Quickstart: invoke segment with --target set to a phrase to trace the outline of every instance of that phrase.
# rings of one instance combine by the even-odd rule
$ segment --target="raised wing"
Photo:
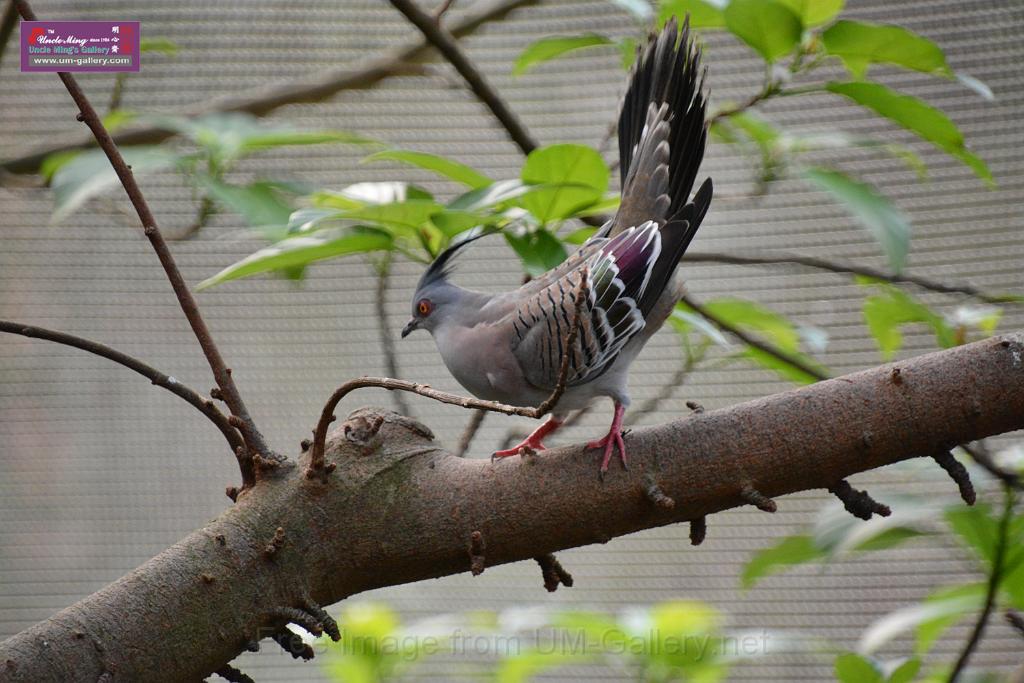
[[[564,355],[569,354],[568,386],[583,384],[597,378],[607,369],[623,348],[645,325],[644,313],[638,304],[651,284],[652,275],[662,248],[661,236],[657,223],[649,221],[637,227],[627,229],[614,237],[590,240],[577,254],[576,265],[537,291],[527,290],[507,319],[512,329],[512,348],[527,380],[540,389],[554,389]],[[585,267],[588,275],[588,295],[580,311],[580,328],[573,348],[565,348],[575,312],[576,296]]]

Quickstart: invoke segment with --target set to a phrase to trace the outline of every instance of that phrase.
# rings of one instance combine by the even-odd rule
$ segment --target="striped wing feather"
[[[661,236],[656,222],[647,222],[640,226],[623,231],[613,238],[600,238],[587,243],[583,258],[545,286],[523,298],[509,317],[514,334],[512,348],[528,382],[544,390],[554,389],[565,352],[570,354],[567,386],[573,386],[592,381],[608,368],[628,341],[645,327],[644,315],[637,304],[650,284],[653,271],[661,251]],[[575,313],[575,302],[585,264],[588,275],[588,297],[580,309],[580,329],[572,349],[564,348]]]

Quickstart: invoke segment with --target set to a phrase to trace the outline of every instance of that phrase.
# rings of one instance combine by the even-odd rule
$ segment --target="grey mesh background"
[[[184,403],[108,362],[62,346],[10,337],[0,340],[0,637],[17,632],[114,580],[225,508],[224,487],[238,476],[218,433]],[[532,562],[385,590],[355,598],[387,601],[409,622],[440,613],[530,605],[579,606],[611,611],[676,598],[704,599],[726,613],[730,629],[788,628],[814,632],[850,648],[874,618],[920,599],[936,586],[971,579],[974,565],[951,541],[926,541],[830,566],[802,568],[768,579],[744,594],[737,575],[751,552],[812,522],[826,496],[809,493],[785,498],[774,516],[743,509],[714,516],[704,546],[690,548],[685,525],[660,529],[560,554],[578,585],[548,595]],[[831,97],[772,101],[764,112],[792,130],[868,132],[908,144],[928,161],[932,179],[922,184],[901,162],[870,152],[842,152],[841,166],[883,188],[914,221],[911,272],[1002,291],[1022,288],[1024,190],[1022,109],[1024,8],[1018,0],[848,0],[848,17],[900,23],[939,42],[954,67],[986,81],[998,97],[991,103],[953,82],[881,68],[883,81],[940,105],[961,126],[971,147],[989,162],[1000,188],[989,192],[963,166],[908,134]],[[118,346],[202,389],[210,386],[209,372],[147,243],[123,212],[129,205],[117,192],[57,227],[47,223],[52,200],[46,191],[0,187],[0,317],[59,328]],[[226,93],[308,78],[367,59],[417,34],[386,3],[377,1],[64,2],[37,0],[40,17],[141,19],[144,35],[169,37],[184,48],[177,58],[152,57],[126,84],[125,107],[150,111],[178,111]],[[302,285],[267,277],[236,282],[199,294],[200,302],[254,414],[274,445],[294,453],[332,388],[355,375],[382,372],[371,270],[356,258],[315,265]],[[518,79],[508,74],[518,51],[540,36],[595,31],[617,36],[631,31],[629,17],[608,1],[564,0],[524,8],[463,40],[466,49],[540,141],[598,143],[615,113],[624,82],[616,53],[593,51],[547,64]],[[516,176],[522,157],[447,65],[433,62],[430,77],[394,77],[369,90],[344,92],[324,103],[286,107],[271,118],[306,127],[342,127],[407,147],[451,155],[498,178]],[[712,143],[702,173],[714,175],[717,196],[694,250],[778,249],[884,265],[874,242],[822,194],[795,180],[777,182],[766,197],[750,200],[754,163],[731,148]],[[831,334],[824,360],[837,374],[877,364],[879,356],[860,319],[861,292],[841,276],[787,270],[701,265],[685,269],[691,291],[698,297],[737,296],[755,299]],[[56,76],[20,74],[10,46],[0,69],[0,158],[11,157],[83,128]],[[361,180],[415,179],[447,198],[457,188],[406,168],[359,164],[360,149],[322,146],[261,154],[240,166],[236,180],[266,175],[336,188]],[[713,409],[787,388],[768,373],[739,363],[699,371],[643,422],[661,422],[684,414],[687,398]],[[172,245],[186,278],[193,284],[253,250],[259,242],[238,236],[239,222],[221,216],[195,240]],[[706,55],[714,104],[754,93],[763,72],[748,49],[721,35],[708,34]],[[676,338],[663,331],[646,347],[631,376],[635,404],[655,394],[681,361]],[[735,680],[825,680],[831,678],[831,658],[780,654],[737,667]],[[195,202],[176,176],[166,173],[143,177],[142,186],[166,232],[173,233],[193,220]],[[519,279],[518,263],[497,240],[476,247],[459,275],[468,286],[512,287]],[[867,473],[853,479],[876,494],[949,492],[951,484],[927,466]],[[456,391],[426,334],[418,334],[397,345],[403,376]],[[258,681],[321,680],[317,664],[298,664],[272,646],[243,656],[240,665]],[[974,663],[1008,670],[1021,659],[1021,642],[996,617]],[[400,330],[420,267],[400,262],[387,299],[389,331]],[[469,415],[458,409],[414,399],[415,412],[452,445]],[[515,421],[490,415],[476,440],[472,455],[484,457]],[[613,668],[568,667],[546,680],[617,680],[623,674]],[[605,429],[611,411],[604,405],[558,442],[577,441]],[[470,675],[449,657],[427,660],[418,671],[439,681]],[[967,634],[963,625],[938,644],[932,661],[951,661]],[[95,102],[106,102],[112,77],[87,75],[80,79]],[[388,404],[388,396],[365,390],[342,405]],[[933,348],[927,334],[911,334],[902,356]],[[1024,314],[1008,310],[1003,329],[1020,328]],[[902,638],[886,654],[909,653],[913,642]],[[956,299],[925,297],[948,308]],[[453,16],[474,3],[461,0]]]

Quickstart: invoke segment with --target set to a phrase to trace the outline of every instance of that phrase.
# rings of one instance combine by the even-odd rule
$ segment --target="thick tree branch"
[[[229,423],[227,417],[217,408],[212,399],[203,396],[178,380],[133,357],[102,344],[66,333],[9,321],[0,320],[0,332],[45,340],[73,347],[110,360],[124,366],[149,379],[151,383],[168,390],[192,405],[213,422],[227,439],[233,453],[243,445],[240,435]]]
[[[1013,296],[1007,295],[989,294],[973,286],[950,284],[915,275],[889,273],[875,268],[796,254],[776,254],[763,256],[718,252],[687,252],[680,261],[690,263],[716,263],[738,265],[770,266],[791,264],[809,269],[819,270],[841,274],[857,275],[897,284],[902,283],[911,284],[926,290],[948,294],[963,294],[990,303],[1005,303],[1016,300]]]
[[[440,24],[438,19],[425,12],[416,5],[415,0],[391,0],[391,4],[422,32],[424,36],[453,66],[479,100],[486,105],[524,154],[530,154],[538,145],[522,123],[507,105],[456,43],[455,36]]]
[[[241,467],[244,487],[254,485],[254,468],[252,461],[256,456],[270,462],[280,459],[267,446],[251,418],[226,364],[198,308],[198,304],[180,272],[165,240],[133,174],[98,115],[72,74],[59,71],[59,76],[80,111],[78,119],[88,126],[113,167],[137,213],[145,235],[154,249],[182,309],[201,347],[225,402],[233,414],[240,422],[239,428],[249,449]],[[21,15],[25,20],[36,20],[27,0],[13,0]]]
[[[490,461],[455,457],[436,446],[423,426],[389,412],[358,410],[332,437],[325,457],[338,469],[329,486],[311,485],[298,467],[258,483],[259,495],[243,496],[217,519],[110,586],[0,644],[0,676],[11,681],[95,680],[111,671],[121,680],[192,681],[219,669],[257,639],[277,631],[279,608],[301,605],[305,595],[323,605],[369,589],[469,571],[468,542],[475,530],[485,538],[487,567],[539,557],[563,549],[601,542],[643,529],[692,520],[747,503],[746,487],[772,498],[803,490],[826,488],[854,474],[972,440],[1024,428],[1024,334],[1006,335],[900,362],[901,382],[892,382],[892,364],[723,409],[689,416],[657,427],[635,429],[625,436],[634,467],[599,481],[594,472],[595,453],[579,445],[549,450],[535,457]],[[344,433],[368,421],[380,421],[373,441],[357,444]],[[674,506],[653,505],[645,491],[651,479]],[[281,527],[281,545],[270,558],[263,551]],[[866,431],[874,435],[868,449],[861,438]]]
[[[424,40],[410,41],[380,57],[369,60],[355,67],[332,71],[315,80],[276,84],[268,88],[223,97],[182,112],[187,117],[219,112],[241,112],[264,116],[281,107],[291,104],[321,102],[345,90],[370,88],[391,76],[407,74],[420,74],[424,70],[416,63],[427,60],[431,52],[431,44]],[[449,31],[454,37],[462,37],[470,34],[485,23],[501,19],[514,9],[533,4],[538,0],[497,0],[487,4],[477,3],[456,22],[451,23]],[[0,162],[0,170],[12,173],[35,173],[46,157],[56,152],[90,148],[95,143],[90,139],[72,139],[45,147],[20,157]],[[113,137],[119,145],[156,144],[175,135],[174,131],[158,127],[127,129]]]

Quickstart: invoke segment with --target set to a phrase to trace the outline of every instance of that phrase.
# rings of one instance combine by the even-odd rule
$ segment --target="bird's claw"
[[[603,480],[605,474],[608,470],[609,464],[613,453],[616,447],[624,470],[629,470],[625,446],[623,440],[623,433],[621,430],[613,429],[604,437],[598,440],[589,442],[587,448],[604,448],[603,458],[599,472],[599,477]]]
[[[528,438],[522,442],[508,449],[499,450],[492,453],[491,460],[493,462],[497,459],[509,457],[516,455],[526,456],[535,454],[538,451],[545,450],[545,446],[537,439],[532,440]]]

